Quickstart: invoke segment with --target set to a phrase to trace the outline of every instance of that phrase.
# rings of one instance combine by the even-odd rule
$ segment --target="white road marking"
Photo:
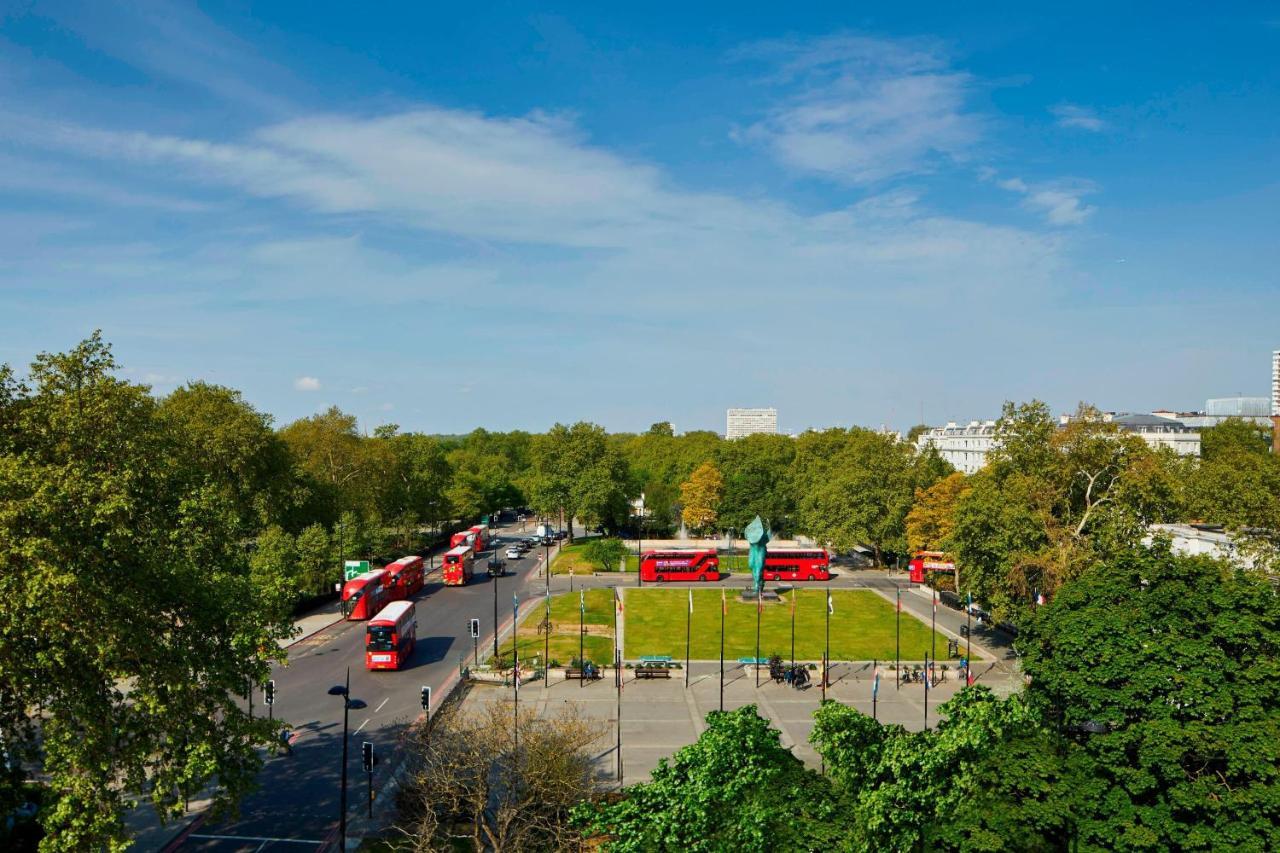
[[[370,719],[366,719],[352,734],[353,736],[361,731],[370,721]]]
[[[208,834],[196,834],[189,835],[190,838],[212,840],[251,841],[256,841],[264,843],[288,843],[318,845],[324,844],[322,840],[299,839],[264,837]]]
[[[377,707],[375,710],[375,714],[381,711],[382,709],[389,700],[389,697],[386,697]]]

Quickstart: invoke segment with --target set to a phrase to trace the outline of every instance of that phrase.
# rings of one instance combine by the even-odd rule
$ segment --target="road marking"
[[[358,733],[369,723],[371,718],[365,720],[352,734],[353,736]]]
[[[386,697],[377,707],[375,710],[375,714],[381,711],[382,709],[389,700],[389,697]]]

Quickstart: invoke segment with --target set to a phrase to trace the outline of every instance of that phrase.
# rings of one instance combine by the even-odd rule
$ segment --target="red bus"
[[[454,548],[464,545],[471,546],[476,553],[485,550],[488,544],[488,530],[482,525],[475,525],[466,530],[457,532],[451,535],[449,547]]]
[[[400,600],[407,599],[422,589],[424,584],[424,562],[421,556],[405,556],[384,567],[388,575],[391,600]]]
[[[342,599],[348,611],[347,619],[353,621],[367,620],[377,613],[391,599],[390,588],[387,582],[388,573],[382,569],[377,569],[362,574],[346,582],[342,591]]]
[[[943,572],[954,573],[956,565],[945,556],[943,552],[918,551],[909,563],[910,575],[910,583],[926,583],[926,572]]]
[[[472,565],[474,553],[469,545],[460,545],[453,548],[444,555],[442,570],[443,582],[447,585],[464,585],[469,582],[472,576]]]
[[[764,579],[775,581],[781,580],[792,581],[825,581],[830,579],[829,565],[830,561],[828,552],[824,549],[767,549],[763,574]]]
[[[647,551],[642,554],[640,565],[641,580],[648,582],[681,581],[719,581],[720,577],[719,571],[718,556],[715,550],[657,550]]]
[[[368,624],[366,631],[366,668],[370,670],[388,669],[393,670],[399,669],[412,655],[416,640],[416,610],[413,601],[395,601],[383,608]]]

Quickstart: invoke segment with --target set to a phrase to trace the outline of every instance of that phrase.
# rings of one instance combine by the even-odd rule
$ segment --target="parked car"
[[[567,532],[564,530],[559,530],[554,533],[553,539],[558,540],[564,540],[567,536]]]

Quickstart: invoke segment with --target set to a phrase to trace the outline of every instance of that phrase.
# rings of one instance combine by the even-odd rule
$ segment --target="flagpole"
[[[585,687],[585,674],[584,641],[585,631],[584,624],[585,610],[584,591],[579,589],[580,595],[580,629],[579,633],[580,641],[579,669],[580,677],[580,688]]]
[[[762,608],[762,603],[761,592],[758,586],[757,591],[757,624],[754,665],[756,672],[756,687],[758,690],[760,679],[759,663],[760,653],[760,628]]]
[[[792,590],[791,611],[791,660],[793,679],[796,671],[795,646],[795,626],[796,600],[798,591],[794,586]]]
[[[552,625],[550,596],[548,587],[545,599],[546,621],[547,624],[544,639],[544,689],[549,689],[549,638]]]
[[[830,641],[830,617],[832,608],[830,588],[826,590],[827,605],[825,620],[825,633],[824,656],[822,678],[822,702],[826,702],[826,696],[828,676],[830,661],[829,643]]]
[[[925,661],[924,682],[924,727],[927,732],[928,729],[928,701],[931,676],[929,665],[929,660],[927,657]]]
[[[937,604],[937,590],[931,590],[932,594],[932,622],[931,657],[936,661],[936,626]]]
[[[900,657],[900,626],[901,604],[901,587],[895,583],[896,593],[895,639],[895,689],[900,689],[901,678],[900,674],[901,670]]]
[[[724,707],[724,655],[725,633],[725,618],[727,607],[724,590],[722,588],[722,600],[720,634],[720,657],[719,661],[720,671],[719,698],[719,710],[723,713]]]
[[[622,664],[621,654],[615,643],[615,669],[617,673],[617,707],[616,711],[617,721],[616,745],[617,757],[617,772],[620,789],[622,785],[623,771],[621,723]]]
[[[872,696],[873,720],[878,721],[877,705],[878,695],[878,689],[880,677],[878,669],[878,661],[873,661],[873,677]]]
[[[973,601],[971,592],[968,591],[966,612],[967,616],[966,635],[965,666],[966,686],[972,685],[971,669],[972,649],[972,607]]]
[[[518,650],[518,598],[513,593],[513,725],[513,740],[514,746],[518,751],[518,703],[519,681]]]
[[[692,592],[692,588],[688,592],[689,599],[686,623],[686,649],[685,672],[685,688],[687,689],[689,685],[690,639],[691,641],[691,616],[693,607]]]

